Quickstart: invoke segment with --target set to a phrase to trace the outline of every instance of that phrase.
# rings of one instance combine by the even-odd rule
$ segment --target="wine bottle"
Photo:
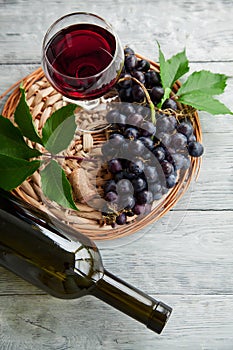
[[[56,219],[30,205],[8,192],[0,190],[0,265],[8,269],[29,282],[55,297],[66,299],[77,298],[89,294],[100,299],[142,323],[157,333],[161,333],[171,313],[172,309],[164,303],[156,300],[110,273],[104,268],[100,253],[94,242],[87,237]]]

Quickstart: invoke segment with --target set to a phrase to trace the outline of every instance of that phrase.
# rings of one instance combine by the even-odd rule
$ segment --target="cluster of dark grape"
[[[178,180],[178,173],[190,168],[190,156],[195,157],[201,156],[203,152],[203,146],[196,139],[190,118],[177,119],[177,104],[172,98],[168,98],[163,104],[161,109],[156,109],[155,124],[151,120],[151,111],[148,107],[145,91],[149,93],[151,100],[155,106],[160,102],[164,94],[159,72],[151,69],[150,62],[144,59],[138,59],[133,50],[127,47],[125,51],[125,61],[124,68],[117,86],[119,96],[121,101],[107,113],[106,118],[111,127],[108,141],[102,145],[102,153],[107,169],[111,174],[111,180],[107,181],[103,187],[105,202],[102,213],[107,223],[113,226],[127,224],[127,218],[136,216],[147,215],[151,210],[153,202],[159,200],[171,189],[175,186]]]
[[[127,217],[131,217],[137,215],[146,215],[151,211],[152,203],[157,200],[161,199],[163,195],[176,185],[178,178],[178,171],[185,170],[190,167],[190,155],[195,157],[200,156],[203,152],[203,146],[197,141],[193,131],[193,126],[188,120],[184,119],[178,122],[174,115],[167,115],[157,111],[156,118],[156,125],[150,121],[150,109],[131,103],[120,103],[118,107],[111,110],[107,113],[106,119],[111,125],[111,130],[109,136],[109,140],[103,144],[102,149],[103,158],[108,170],[112,175],[112,179],[106,182],[103,189],[104,191],[105,204],[102,210],[103,215],[113,227],[115,224],[122,225],[127,222]]]
[[[130,102],[143,103],[145,100],[145,93],[142,87],[129,77],[135,78],[145,86],[150,95],[150,97],[155,106],[160,102],[164,94],[164,90],[162,86],[161,81],[160,74],[154,70],[150,69],[150,62],[144,59],[138,59],[134,52],[131,48],[127,47],[124,49],[125,57],[124,67],[121,74],[121,78],[117,86],[119,96],[122,102]],[[165,109],[171,108],[172,109],[177,109],[176,101],[171,98],[169,98],[163,103],[162,108]]]

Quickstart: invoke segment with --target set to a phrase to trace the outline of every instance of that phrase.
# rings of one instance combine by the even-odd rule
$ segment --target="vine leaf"
[[[214,115],[219,114],[233,114],[228,107],[218,100],[214,98],[215,95],[219,95],[223,93],[226,86],[227,76],[223,74],[213,73],[206,70],[202,70],[197,72],[195,72],[190,75],[178,90],[173,98],[182,103],[193,107],[199,110],[206,111]],[[170,59],[166,60],[158,42],[159,52],[160,73],[162,85],[164,89],[164,95],[162,100],[157,107],[161,108],[166,99],[170,97],[171,90],[176,81],[189,71],[189,62],[186,56],[185,50],[171,57]]]
[[[70,184],[66,177],[65,173],[56,161],[51,160],[47,166],[40,172],[42,185],[42,190],[45,196],[51,200],[66,208],[70,208],[76,210],[78,210],[73,200],[72,195],[72,189]]]
[[[40,144],[43,145],[43,141],[42,140],[39,136],[35,128],[30,111],[29,107],[26,101],[26,98],[24,89],[20,86],[21,96],[18,104],[15,111],[14,118],[15,121],[19,127],[23,135],[32,141]]]
[[[35,172],[39,167],[41,163],[39,160],[29,161],[28,161],[24,159],[20,159],[5,155],[0,154],[0,188],[9,191],[17,187],[25,180]]]
[[[60,124],[59,124],[48,139],[44,144],[46,148],[50,153],[55,154],[56,154],[64,150],[68,147],[74,136],[75,131],[77,127],[75,120],[75,116],[73,114],[72,116],[66,119]]]
[[[213,115],[224,114],[233,114],[229,109],[227,106],[226,106],[221,102],[210,95],[204,94],[201,92],[194,92],[196,93],[185,94],[179,97],[178,101],[182,103],[187,104],[199,110],[205,111]]]
[[[12,124],[10,120],[0,115],[0,154],[18,158],[27,159],[27,160],[34,157],[40,156],[41,154],[37,149],[33,149],[28,146],[23,137],[19,129]]]
[[[68,104],[68,105],[61,108],[54,112],[47,120],[42,130],[42,139],[45,144],[58,126],[66,119],[73,115],[75,110],[77,107],[77,105],[75,104]]]
[[[178,96],[184,96],[185,94],[202,93],[208,95],[217,95],[222,94],[226,86],[227,76],[223,74],[213,73],[209,71],[205,70],[200,70],[202,71],[197,71],[192,73],[182,85],[179,90]]]
[[[214,95],[218,95],[224,92],[226,86],[227,76],[223,74],[217,74],[209,71],[203,70],[196,72],[192,73],[179,89],[177,94],[179,102],[190,105],[195,108],[201,110],[206,111],[214,115],[221,114],[233,114],[228,107],[218,100],[214,98]]]
[[[162,52],[159,44],[158,42],[159,52],[160,71],[161,81],[164,89],[171,88],[172,88],[173,84],[182,76],[189,71],[189,62],[187,58],[185,48],[182,52],[178,53],[170,58],[171,59],[165,60],[165,58],[163,52]]]

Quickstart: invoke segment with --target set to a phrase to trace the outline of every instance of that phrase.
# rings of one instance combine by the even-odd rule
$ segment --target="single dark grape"
[[[170,139],[169,145],[172,149],[177,150],[182,150],[186,149],[187,144],[187,140],[186,136],[180,133],[176,133],[172,135],[171,134]]]
[[[118,200],[118,194],[116,192],[110,191],[111,192],[107,192],[105,196],[105,200],[108,202],[112,203],[116,203]]]
[[[146,72],[150,69],[150,62],[144,59],[140,60],[139,60],[137,64],[137,70],[141,71]]]
[[[161,166],[165,176],[167,176],[174,173],[174,168],[172,164],[166,160],[165,160],[161,162]]]
[[[176,101],[172,100],[174,99],[169,98],[166,100],[165,101],[162,106],[163,109],[170,109],[177,110],[177,105]]]
[[[137,178],[133,180],[132,179],[132,184],[135,192],[139,192],[147,188],[147,184],[145,180],[143,178],[139,177]]]
[[[162,186],[158,183],[154,183],[152,187],[151,185],[151,189],[153,194],[153,199],[156,200],[160,199],[161,198],[163,194],[162,193]]]
[[[146,83],[145,83],[147,88],[150,88],[159,84],[160,84],[160,75],[159,73],[154,71],[155,70],[150,70],[152,71],[149,71],[145,73],[145,77]]]
[[[134,85],[132,88],[132,93],[133,101],[138,102],[142,102],[145,98],[145,94],[141,86],[137,85]]]
[[[156,134],[156,127],[152,122],[148,121],[143,121],[145,122],[142,122],[140,126],[141,130],[141,135],[144,136],[152,136]]]
[[[118,92],[119,97],[122,102],[132,102],[133,97],[132,96],[132,88],[130,87],[126,89],[122,88],[120,88]]]
[[[122,103],[120,107],[120,113],[126,115],[128,119],[128,117],[131,113],[132,114],[136,113],[135,109],[133,105],[134,104],[128,103]]]
[[[127,116],[127,120],[126,121],[128,125],[134,126],[138,126],[142,123],[143,119],[143,116],[141,114],[137,113],[132,113]]]
[[[136,111],[138,113],[142,115],[143,117],[144,118],[148,117],[149,115],[149,118],[151,114],[150,109],[150,107],[148,106],[138,104],[134,106],[137,106]]]
[[[175,175],[174,174],[170,174],[166,179],[166,185],[168,189],[169,187],[169,189],[174,187],[176,185],[177,179]]]
[[[158,86],[154,86],[151,90],[150,94],[152,102],[157,105],[161,100],[164,94],[164,90],[161,85],[160,87],[158,84]]]
[[[169,147],[166,147],[165,152],[165,158],[166,160],[174,165],[174,162],[173,155],[176,153],[175,150]]]
[[[116,148],[112,147],[110,143],[111,142],[106,142],[102,145],[101,150],[101,151],[103,155],[106,159],[109,159],[115,157],[117,152]]]
[[[112,179],[107,181],[106,181],[103,187],[105,194],[108,192],[113,191],[113,192],[117,192],[117,187],[116,182]]]
[[[127,71],[131,71],[135,69],[137,65],[137,61],[138,61],[136,56],[133,54],[126,56],[125,61],[125,66]]]
[[[123,135],[119,133],[112,133],[109,138],[110,142],[109,143],[111,147],[116,147],[121,145],[124,140],[125,139]]]
[[[177,131],[182,134],[186,136],[188,138],[193,132],[193,126],[189,123],[181,122],[181,123],[177,125]]]
[[[108,123],[115,123],[115,120],[119,117],[120,113],[119,110],[115,109],[113,109],[109,111],[106,115],[106,119]]]
[[[115,119],[115,123],[119,128],[124,127],[125,127],[126,123],[126,116],[123,114],[119,114]]]
[[[120,160],[116,159],[112,159],[108,161],[108,168],[110,172],[114,174],[120,171],[122,171],[122,165]]]
[[[195,157],[199,157],[203,154],[204,150],[204,148],[202,144],[196,141],[197,142],[190,142],[188,145],[188,151],[190,156]]]
[[[149,204],[153,202],[153,194],[152,192],[147,190],[143,190],[143,191],[137,193],[136,198],[138,204],[144,204],[149,203]]]
[[[147,182],[149,183],[154,182],[157,180],[158,180],[159,176],[158,172],[156,168],[157,167],[152,166],[148,165],[150,166],[147,165],[144,170],[145,177]]]
[[[138,138],[139,134],[139,133],[138,129],[137,129],[133,127],[128,127],[130,128],[125,129],[124,134],[125,138],[130,140],[134,140]]]
[[[134,55],[135,54],[134,50],[129,47],[125,47],[124,50],[124,54],[125,56],[130,55]]]
[[[125,139],[124,140],[120,146],[119,145],[118,155],[119,157],[124,158],[126,158],[124,157],[128,154],[129,150],[129,141]]]
[[[158,115],[157,118],[157,124],[156,122],[157,131],[160,132],[172,133],[176,128],[177,122],[175,117],[173,116],[164,116]]]
[[[176,153],[172,155],[173,161],[175,165],[175,169],[177,170],[181,169],[185,170],[189,168],[190,166],[190,160],[188,156],[184,154],[178,153]]]
[[[132,74],[132,76],[142,83],[143,85],[145,82],[145,77],[143,72],[136,70],[138,71],[134,71]],[[137,84],[136,81],[135,84]]]
[[[145,149],[145,147],[143,143],[138,139],[136,140],[135,140],[131,142],[129,142],[128,147],[128,155],[131,156],[140,156],[144,153]],[[126,153],[125,154],[126,156]]]
[[[118,181],[116,186],[117,190],[117,193],[121,195],[123,194],[132,193],[134,192],[134,189],[132,183],[127,179],[124,178]]]
[[[121,214],[117,216],[115,222],[116,220],[116,224],[121,225],[127,224],[126,223],[127,220],[126,213],[122,212]]]
[[[192,133],[188,138],[187,136],[187,141],[188,143],[197,141],[196,138],[196,136]]]
[[[165,150],[164,148],[160,146],[156,146],[152,151],[152,152],[158,160],[159,161],[161,162],[162,161],[165,159]]]
[[[155,158],[152,152],[150,152],[152,151],[147,149],[149,148],[145,148],[145,150],[142,156],[143,160],[145,164],[145,166],[149,165],[153,165],[150,163],[154,163]]]
[[[146,215],[150,213],[151,209],[151,205],[146,203],[147,204],[139,204],[137,203],[133,209],[134,214],[137,215]]]
[[[171,115],[167,116],[167,117],[170,123],[172,131],[173,129],[174,131],[177,126],[177,120],[175,116]]]
[[[152,190],[151,188],[153,195],[153,200],[157,200],[161,199],[163,195],[162,191],[162,187],[159,183],[155,183],[154,185],[153,183]]]
[[[142,137],[139,138],[139,139],[147,149],[152,150],[154,146],[153,140],[149,137],[142,136]]]
[[[170,142],[170,139],[171,135],[165,132],[158,132],[160,133],[156,134],[156,137],[160,140],[164,147],[165,145],[165,147],[169,146]]]
[[[117,85],[118,85],[118,88],[121,88],[126,89],[132,86],[133,82],[132,83],[131,75],[127,73],[125,74],[120,78],[125,80],[120,80]]]
[[[130,161],[129,166],[129,171],[134,174],[139,175],[142,173],[143,173],[144,169],[144,164],[141,159],[137,159],[134,161]]]

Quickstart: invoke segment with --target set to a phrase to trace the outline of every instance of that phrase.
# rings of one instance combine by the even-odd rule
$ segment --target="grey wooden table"
[[[99,244],[106,268],[152,296],[160,298],[174,308],[173,314],[162,335],[158,336],[143,326],[100,301],[91,297],[70,301],[59,300],[45,294],[4,269],[0,267],[0,350],[61,349],[87,350],[102,349],[147,350],[158,349],[231,350],[233,346],[233,158],[233,119],[230,115],[214,117],[206,113],[200,113],[205,149],[200,177],[174,209],[158,222],[148,227],[130,241],[113,242],[111,249]],[[0,94],[16,81],[31,72],[40,65],[41,45],[43,36],[48,27],[56,18],[67,13],[82,10],[98,13],[114,25],[123,43],[129,45],[138,52],[152,59],[158,59],[157,39],[168,57],[186,47],[192,70],[207,69],[233,76],[233,4],[232,0],[200,1],[124,0],[81,1],[49,0],[0,0]],[[233,110],[233,79],[231,78],[222,100]]]

